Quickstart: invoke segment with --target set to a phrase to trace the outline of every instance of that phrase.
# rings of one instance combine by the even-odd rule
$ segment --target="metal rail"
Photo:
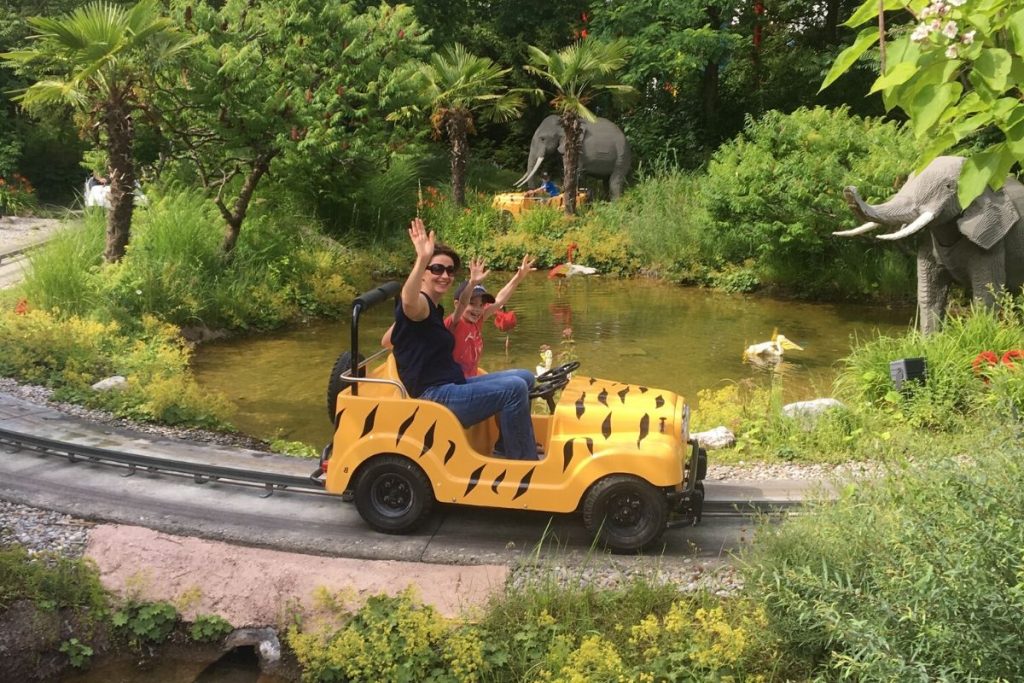
[[[0,446],[13,451],[26,450],[65,458],[71,463],[86,461],[127,468],[128,473],[122,476],[133,476],[138,470],[192,478],[195,483],[213,482],[264,488],[262,497],[267,497],[280,490],[304,494],[329,495],[320,480],[309,477],[277,474],[264,471],[205,464],[144,455],[58,441],[0,428]],[[750,516],[775,513],[800,507],[801,502],[794,501],[705,500],[702,515],[707,516]]]
[[[264,471],[205,464],[144,455],[58,441],[0,428],[0,444],[14,450],[29,450],[44,454],[63,457],[72,463],[83,460],[125,467],[129,470],[125,476],[132,476],[140,469],[150,472],[192,477],[195,482],[200,484],[212,481],[241,485],[261,487],[265,490],[263,497],[271,496],[275,490],[288,490],[292,492],[312,494],[326,494],[320,481],[307,477],[277,474]]]

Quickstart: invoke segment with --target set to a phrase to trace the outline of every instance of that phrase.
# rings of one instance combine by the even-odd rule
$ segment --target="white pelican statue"
[[[770,341],[753,344],[747,347],[742,356],[744,361],[751,362],[776,362],[781,361],[785,350],[803,350],[803,348],[783,335],[774,330]]]

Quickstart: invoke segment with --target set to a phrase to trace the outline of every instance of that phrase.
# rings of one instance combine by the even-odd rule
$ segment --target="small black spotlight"
[[[897,390],[901,390],[906,382],[913,381],[917,381],[923,384],[926,380],[927,376],[927,371],[926,358],[907,358],[895,360],[890,362],[890,376]]]

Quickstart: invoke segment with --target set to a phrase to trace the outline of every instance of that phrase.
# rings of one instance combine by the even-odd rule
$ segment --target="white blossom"
[[[950,59],[954,59],[958,57],[958,51],[956,45],[950,45],[945,52],[945,56]]]
[[[958,7],[963,6],[966,2],[966,0],[946,0],[950,6],[954,7]]]
[[[966,32],[962,35],[961,40],[966,45],[973,44],[976,32],[974,29],[970,31]]]
[[[919,24],[911,35],[911,40],[914,42],[922,42],[928,37],[930,30],[927,24]]]
[[[919,19],[923,20],[935,13],[935,9],[931,6],[927,6],[922,9],[919,15]]]
[[[958,31],[958,27],[955,21],[948,21],[942,29],[942,33],[949,39],[955,39],[957,35]]]
[[[942,29],[942,24],[940,19],[937,18],[932,20],[929,24],[929,28],[933,31],[938,32]]]

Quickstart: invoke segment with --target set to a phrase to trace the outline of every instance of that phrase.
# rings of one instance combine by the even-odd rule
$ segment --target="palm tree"
[[[502,69],[489,58],[472,55],[461,44],[454,44],[441,53],[434,53],[430,62],[422,67],[421,74],[426,79],[425,94],[431,110],[431,122],[435,138],[447,137],[450,144],[452,199],[459,206],[465,205],[465,173],[468,156],[468,136],[476,132],[474,115],[479,115],[482,120],[507,121],[517,115],[524,105],[521,89],[506,90],[502,82],[511,69]]]
[[[536,46],[529,46],[529,61],[526,70],[542,78],[553,92],[551,104],[560,117],[564,132],[563,173],[565,214],[574,215],[578,183],[577,172],[584,120],[592,123],[598,117],[587,107],[596,95],[606,92],[614,96],[624,96],[634,92],[633,88],[618,81],[615,74],[624,67],[631,52],[629,45],[621,39],[609,43],[588,37],[549,55]]]
[[[30,48],[1,55],[7,60],[23,66],[27,72],[38,74],[42,77],[16,98],[27,110],[42,109],[58,104],[69,105],[81,115],[87,127],[104,132],[108,159],[111,207],[107,216],[105,258],[107,262],[118,262],[123,256],[130,237],[136,176],[133,157],[134,131],[133,114],[144,105],[145,86],[150,75],[171,56],[192,44],[192,39],[177,31],[172,21],[160,15],[160,8],[156,0],[142,0],[134,6],[127,7],[100,0],[57,18],[37,17],[27,20],[38,32]]]

